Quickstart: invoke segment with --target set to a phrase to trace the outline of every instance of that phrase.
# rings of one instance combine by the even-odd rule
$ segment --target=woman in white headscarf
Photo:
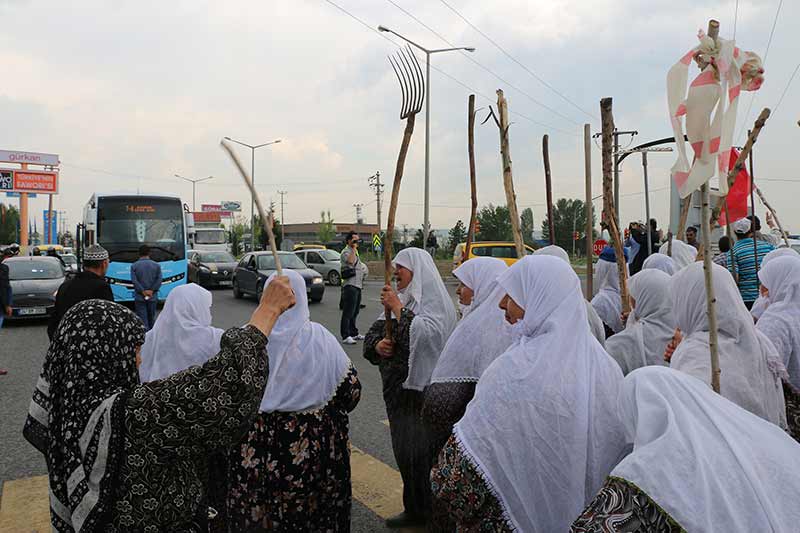
[[[763,257],[760,268],[762,269],[771,261],[780,257],[790,257],[796,259],[800,259],[800,255],[794,249],[786,247],[778,248],[768,253]],[[756,321],[759,320],[770,304],[770,300],[768,296],[760,292],[751,309],[751,314]]]
[[[785,375],[785,369],[773,345],[765,335],[757,331],[750,315],[731,276],[725,268],[712,263],[712,273],[716,304],[719,361],[721,370],[720,393],[741,407],[781,427],[786,429],[786,415],[780,375]],[[708,320],[703,263],[696,263],[685,268],[672,277],[673,315],[683,338],[671,356],[670,367],[688,373],[710,385],[711,376]]]
[[[223,330],[211,326],[212,318],[211,311],[212,293],[196,284],[188,284],[177,287],[171,291],[153,328],[146,335],[146,339],[141,351],[142,363],[139,369],[141,383],[162,379],[192,366],[199,366],[218,353]]]
[[[800,447],[779,428],[755,416],[715,393],[700,381],[682,373],[664,367],[648,367],[637,370],[625,378],[618,402],[628,442],[633,444],[633,452],[617,465],[593,501],[572,525],[571,533],[604,532],[623,533],[656,532],[662,533],[713,532],[740,533],[797,531],[800,515]]]
[[[619,273],[616,261],[614,248],[607,246],[602,252],[595,266],[594,279],[599,289],[590,303],[604,324],[607,338],[623,330],[625,326],[621,318],[622,306],[619,285]]]
[[[675,273],[675,267],[673,259],[667,255],[660,253],[656,253],[649,256],[643,263],[643,269],[654,269],[662,271],[671,276]]]
[[[355,369],[335,337],[323,326],[310,320],[305,281],[295,271],[285,270],[296,296],[296,305],[280,317],[268,337],[270,375],[255,422],[239,445],[230,449],[227,487],[227,521],[233,531],[349,531],[351,503],[348,414],[359,403],[361,386]],[[265,282],[268,288],[275,278],[274,274]]]
[[[528,256],[514,264],[497,282],[507,293],[502,304],[508,320],[516,331],[517,341],[485,371],[463,418],[456,425],[430,476],[434,493],[457,522],[458,531],[520,531],[538,533],[564,531],[598,489],[625,452],[623,428],[616,415],[616,400],[623,377],[619,368],[586,329],[571,326],[586,320],[579,279],[571,268],[556,258]]]
[[[406,248],[398,253],[394,260],[394,276],[397,283],[397,293],[387,284],[383,289],[380,297],[386,311],[393,314],[392,338],[385,338],[385,323],[383,312],[367,333],[364,344],[364,358],[379,367],[383,385],[383,395],[389,420],[393,451],[403,480],[403,497],[404,511],[386,521],[388,527],[410,527],[424,525],[431,509],[429,474],[434,459],[429,433],[421,418],[425,387],[430,384],[432,374],[447,340],[455,327],[457,319],[454,304],[430,255],[419,248]]]
[[[697,257],[697,249],[690,245],[678,239],[672,238],[672,252],[671,257],[674,264],[674,268],[676,272],[695,262]],[[660,254],[668,255],[669,247],[669,240],[658,249]]]
[[[632,316],[635,320],[630,320],[625,330],[613,336],[607,340],[605,348],[620,366],[624,375],[640,367],[650,365],[665,365],[664,352],[667,345],[672,338],[675,326],[672,316],[671,277],[660,270],[644,269],[630,279],[629,286],[633,309]]]
[[[586,305],[587,319],[590,330],[593,336],[604,346],[606,339],[605,328],[603,322],[589,301],[585,300]],[[569,256],[563,248],[555,245],[549,245],[535,251],[533,255],[547,255],[559,258],[571,265]]]
[[[766,295],[770,303],[755,327],[770,339],[781,358],[788,373],[788,379],[784,383],[784,397],[787,409],[787,421],[794,438],[800,441],[800,261],[795,257],[777,257],[767,263],[766,257],[758,274],[764,291],[768,291]]]

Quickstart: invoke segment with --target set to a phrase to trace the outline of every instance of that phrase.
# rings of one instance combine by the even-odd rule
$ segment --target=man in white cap
[[[56,295],[55,309],[48,324],[48,337],[52,339],[63,316],[72,306],[82,301],[92,299],[100,299],[114,302],[114,297],[111,289],[105,278],[109,263],[109,254],[104,248],[98,245],[91,245],[84,250],[83,257],[83,271],[61,285]]]
[[[758,268],[764,256],[775,248],[772,245],[762,240],[756,240],[754,247],[753,233],[750,219],[744,218],[733,222],[732,228],[737,237],[737,241],[733,248],[732,261],[728,261],[728,267],[735,275],[736,282],[743,300],[749,311],[759,294]]]

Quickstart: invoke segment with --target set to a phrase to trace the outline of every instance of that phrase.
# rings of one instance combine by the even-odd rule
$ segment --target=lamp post
[[[214,178],[213,176],[209,176],[205,178],[197,179],[187,178],[178,174],[174,174],[174,176],[185,181],[192,183],[192,193],[193,201],[192,210],[196,212],[196,183],[202,182],[210,180]]]
[[[424,205],[423,246],[427,246],[427,241],[430,230],[430,200],[429,196],[430,182],[430,176],[429,172],[430,168],[430,56],[433,54],[452,51],[462,51],[475,52],[475,47],[456,47],[440,49],[427,49],[393,30],[381,25],[377,29],[382,32],[387,32],[394,35],[423,52],[426,56],[426,84],[425,109],[426,116],[425,123],[425,166]]]
[[[246,147],[251,149],[251,178],[254,190],[255,189],[254,172],[254,155],[256,149],[267,146],[280,143],[282,139],[279,139],[269,142],[256,145],[251,145],[231,138],[226,136],[224,139]],[[254,198],[251,193],[251,223],[250,227],[251,235],[251,250],[255,250],[255,237]]]

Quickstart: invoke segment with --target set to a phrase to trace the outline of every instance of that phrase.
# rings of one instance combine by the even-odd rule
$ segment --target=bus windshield
[[[97,232],[99,244],[108,250],[111,261],[126,262],[133,262],[137,260],[140,245],[147,244],[151,249],[150,257],[155,261],[170,261],[185,259],[185,250],[183,213],[179,199],[173,199],[136,196],[121,197],[99,198],[97,208]]]
[[[225,229],[201,229],[197,228],[195,236],[195,244],[201,244],[205,245],[216,244],[225,244],[227,241]]]

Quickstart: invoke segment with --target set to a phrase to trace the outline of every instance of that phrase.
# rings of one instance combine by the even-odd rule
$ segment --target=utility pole
[[[360,203],[352,204],[356,211],[356,224],[362,224],[363,222],[363,216],[362,209],[364,204]]]
[[[375,175],[368,178],[370,184],[369,186],[374,189],[376,194],[377,212],[377,216],[378,234],[381,230],[381,218],[382,200],[382,196],[384,185],[380,180],[380,172],[376,171]]]
[[[285,203],[284,198],[288,193],[287,191],[278,191],[281,197],[281,238],[283,242],[285,231],[284,233],[284,228],[286,221],[285,222],[284,207]]]

